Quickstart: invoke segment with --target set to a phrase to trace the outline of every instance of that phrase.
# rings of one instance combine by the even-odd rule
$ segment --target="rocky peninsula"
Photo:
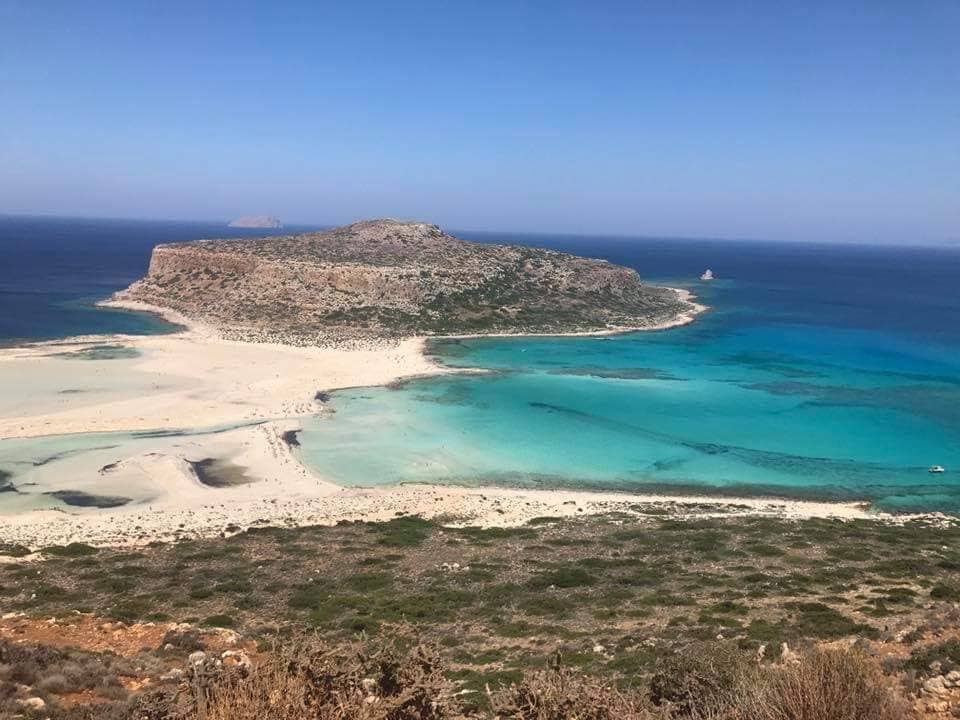
[[[634,270],[609,263],[539,248],[474,243],[455,238],[434,225],[375,219],[317,233],[231,240],[209,240],[156,246],[147,276],[116,295],[115,301],[141,303],[172,310],[189,319],[215,327],[228,339],[278,342],[293,345],[337,345],[349,341],[433,335],[488,334],[566,334],[664,327],[684,322],[700,308],[675,290],[645,284]]]

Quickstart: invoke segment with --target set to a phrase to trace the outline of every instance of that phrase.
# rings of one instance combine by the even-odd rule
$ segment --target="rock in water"
[[[279,229],[284,227],[277,217],[271,216],[245,216],[236,219],[228,223],[228,227],[243,228],[264,228]]]
[[[538,248],[472,243],[447,235],[434,225],[375,219],[323,232],[275,237],[201,241],[156,246],[147,276],[117,295],[117,299],[139,301],[171,309],[213,326],[228,338],[301,344],[337,344],[344,340],[438,334],[497,333],[559,333],[642,327],[671,320],[691,308],[674,290],[645,285],[634,270],[605,262]]]

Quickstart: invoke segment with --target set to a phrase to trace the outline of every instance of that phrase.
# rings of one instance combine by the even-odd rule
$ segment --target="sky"
[[[287,223],[338,224],[371,216],[419,219],[461,229],[930,244],[960,242],[960,0],[667,1],[525,2],[521,0],[206,2],[0,0],[0,212],[175,219],[225,219],[248,214],[274,214]]]

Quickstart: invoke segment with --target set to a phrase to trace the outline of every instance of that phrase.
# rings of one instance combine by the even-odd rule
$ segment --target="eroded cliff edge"
[[[445,234],[435,225],[374,219],[318,233],[235,240],[209,240],[156,246],[147,276],[116,295],[116,300],[141,302],[170,309],[217,328],[224,336],[239,339],[304,344],[334,344],[349,340],[444,334],[545,333],[591,332],[665,325],[691,312],[693,306],[672,290],[644,284],[634,270],[606,262],[538,248],[471,243]]]

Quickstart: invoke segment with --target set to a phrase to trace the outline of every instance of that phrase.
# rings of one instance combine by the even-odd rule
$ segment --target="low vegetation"
[[[558,654],[544,671],[528,673],[520,682],[478,694],[460,692],[446,673],[441,651],[433,646],[413,643],[405,647],[359,643],[336,646],[301,640],[282,647],[251,670],[196,664],[190,670],[182,691],[153,693],[140,699],[132,714],[144,718],[176,718],[182,720],[303,720],[308,717],[335,720],[435,720],[469,718],[495,718],[523,720],[905,720],[913,715],[911,705],[883,674],[877,663],[854,651],[843,649],[816,650],[788,665],[761,666],[730,643],[695,644],[656,670],[649,685],[624,690],[564,666]]]
[[[667,508],[662,516],[611,515],[570,519],[540,518],[521,528],[453,528],[406,516],[381,524],[347,523],[334,527],[258,528],[227,537],[125,549],[95,548],[80,544],[12,550],[0,570],[0,598],[4,611],[19,614],[11,623],[35,620],[44,632],[76,633],[77,618],[93,618],[116,627],[190,628],[190,642],[160,633],[111,661],[108,641],[79,665],[100,668],[82,682],[53,661],[27,681],[0,676],[0,681],[34,687],[47,704],[44,717],[70,717],[96,697],[100,712],[138,702],[145,686],[165,697],[174,689],[185,703],[183,681],[173,670],[188,667],[188,653],[207,647],[197,637],[235,634],[254,643],[245,650],[258,657],[255,673],[276,673],[293,651],[305,652],[303,642],[289,639],[308,632],[323,640],[301,669],[354,649],[358,637],[381,648],[376,657],[409,664],[415,648],[437,684],[430,703],[449,697],[451,713],[494,713],[517,718],[661,717],[667,706],[676,718],[886,718],[906,715],[864,714],[848,701],[849,715],[815,715],[852,687],[867,704],[889,696],[893,684],[914,700],[960,665],[956,629],[960,623],[954,592],[960,585],[960,528],[949,522],[914,521],[896,525],[861,521],[791,520],[731,514],[695,519],[677,517]],[[263,693],[263,686],[210,676],[210,702],[226,693]],[[819,677],[839,677],[851,672],[839,687],[824,683],[819,697],[804,689]],[[609,714],[587,715],[569,698],[586,698]],[[194,700],[185,718],[222,717]],[[311,717],[409,717],[405,715],[326,715],[319,711]],[[356,671],[369,680],[374,669],[361,663]],[[771,714],[774,705],[794,708],[790,714]],[[378,704],[388,708],[388,694],[377,691]],[[734,709],[726,691],[739,698]],[[66,678],[43,682],[49,674]]]

